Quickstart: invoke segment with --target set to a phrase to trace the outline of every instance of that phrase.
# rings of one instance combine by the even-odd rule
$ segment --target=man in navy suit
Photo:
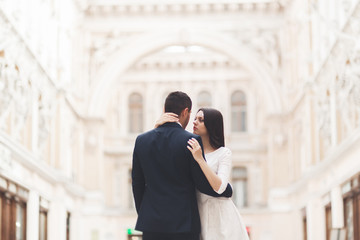
[[[201,227],[196,196],[196,189],[203,193],[217,197],[223,196],[231,198],[232,192],[230,184],[224,193],[220,195],[213,190],[191,153],[187,148],[187,143],[190,138],[197,138],[202,148],[201,137],[184,130],[189,122],[192,104],[191,100],[188,95],[182,92],[172,92],[167,97],[165,101],[165,112],[171,112],[176,113],[179,117],[179,122],[168,122],[152,130],[142,134],[137,137],[133,154],[132,181],[133,193],[138,217],[135,229],[143,232],[143,240],[199,240]]]

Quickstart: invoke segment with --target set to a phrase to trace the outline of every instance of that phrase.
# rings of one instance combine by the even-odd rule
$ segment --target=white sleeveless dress
[[[218,198],[206,195],[197,191],[197,195],[198,205],[201,223],[201,240],[249,240],[245,225],[238,211],[231,198],[220,197]],[[231,169],[231,152],[227,147],[222,147],[212,152],[205,155],[207,163],[211,168],[222,180],[222,184],[218,192],[220,194],[224,192],[229,181]]]

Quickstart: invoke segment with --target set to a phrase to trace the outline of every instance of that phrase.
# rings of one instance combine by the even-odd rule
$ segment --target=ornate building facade
[[[130,172],[134,140],[139,133],[152,129],[157,118],[161,115],[166,94],[174,90],[181,90],[189,94],[193,101],[193,113],[200,107],[209,106],[219,109],[224,114],[226,143],[233,153],[232,183],[234,190],[233,199],[245,221],[252,240],[301,240],[360,239],[360,45],[360,0],[263,0],[195,1],[61,0],[0,0],[0,239],[52,240],[79,239],[104,240],[128,240],[137,218],[132,199]],[[191,121],[187,129],[192,130]]]

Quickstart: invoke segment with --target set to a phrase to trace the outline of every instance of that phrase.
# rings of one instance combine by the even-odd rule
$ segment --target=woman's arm
[[[217,197],[224,197],[228,198],[232,197],[233,192],[232,188],[230,184],[227,184],[227,186],[225,190],[220,194],[214,191],[214,190],[210,184],[201,168],[197,162],[194,158],[190,150],[186,155],[190,157],[190,161],[191,175],[195,185],[196,189],[200,191],[200,192],[210,196]],[[196,136],[195,138],[198,142],[202,150],[202,142],[200,136]]]
[[[219,176],[214,172],[206,162],[202,154],[202,151],[200,146],[196,139],[193,138],[188,141],[189,146],[186,147],[192,152],[194,158],[198,163],[200,167],[210,184],[214,191],[215,191],[220,194],[225,190],[228,183],[228,168],[226,165],[222,166],[221,167],[219,163],[219,170],[218,172]]]
[[[154,128],[156,128],[162,125],[167,122],[175,122],[179,121],[178,116],[178,115],[174,113],[169,112],[167,113],[162,114],[160,118],[156,121]]]

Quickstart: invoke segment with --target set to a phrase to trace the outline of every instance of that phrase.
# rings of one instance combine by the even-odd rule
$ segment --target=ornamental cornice
[[[0,150],[5,148],[9,155],[8,157],[8,161],[20,163],[24,167],[30,170],[35,172],[42,178],[50,183],[55,184],[60,184],[66,189],[68,193],[74,196],[81,197],[85,195],[85,189],[77,184],[73,182],[73,180],[65,175],[63,172],[50,166],[42,161],[39,157],[29,151],[14,141],[7,135],[0,131]],[[10,166],[10,168],[3,168],[3,166],[0,167],[0,175],[5,176],[5,178],[9,179],[22,186],[30,189],[31,184],[24,182],[20,179],[19,179],[17,174],[12,174],[16,169]]]
[[[246,2],[246,3],[238,1],[198,1],[189,2],[185,1],[169,2],[151,2],[135,1],[129,2],[111,1],[113,2],[95,1],[91,2],[86,10],[86,14],[92,16],[101,15],[112,16],[110,15],[119,16],[139,15],[144,16],[148,15],[183,14],[191,14],[195,15],[202,14],[210,14],[208,15],[217,14],[242,13],[278,13],[283,11],[284,5],[278,1],[268,1]]]
[[[10,41],[2,41],[6,43],[11,43],[12,46],[17,46],[14,48],[18,54],[18,56],[22,56],[21,60],[22,59],[26,61],[31,62],[31,68],[33,72],[37,72],[39,74],[43,77],[47,79],[47,84],[50,84],[52,87],[57,88],[53,74],[50,73],[41,61],[39,57],[35,53],[26,40],[25,36],[18,31],[17,30],[15,25],[4,11],[0,7],[0,25],[3,28],[0,28],[0,32],[4,34],[3,36],[6,36],[7,39],[13,39]],[[7,47],[6,44],[3,44],[2,47]],[[0,39],[6,39],[4,37]],[[0,50],[4,51],[4,49],[0,49]]]
[[[356,57],[355,55],[359,54],[360,50],[360,46],[358,41],[360,34],[360,2],[354,8],[353,12],[349,16],[346,23],[341,31],[337,32],[337,38],[327,57],[322,64],[322,65],[314,79],[315,82],[324,82],[329,84],[330,81],[327,81],[326,77],[330,70],[336,71],[336,73],[341,75],[344,69],[343,67],[351,60],[349,59]],[[339,60],[344,64],[341,66],[338,65]],[[334,63],[336,65],[334,68]]]
[[[358,119],[360,112],[359,108],[360,104],[360,80],[360,69],[359,65],[360,61],[360,46],[358,41],[360,34],[360,4],[356,5],[351,15],[350,14],[344,27],[338,35],[333,47],[313,82],[313,86],[317,93],[315,105],[316,109],[316,114],[324,151],[328,152],[332,147],[337,146],[348,139],[355,130],[359,130],[360,125]],[[333,130],[337,128],[341,130],[337,132]]]

